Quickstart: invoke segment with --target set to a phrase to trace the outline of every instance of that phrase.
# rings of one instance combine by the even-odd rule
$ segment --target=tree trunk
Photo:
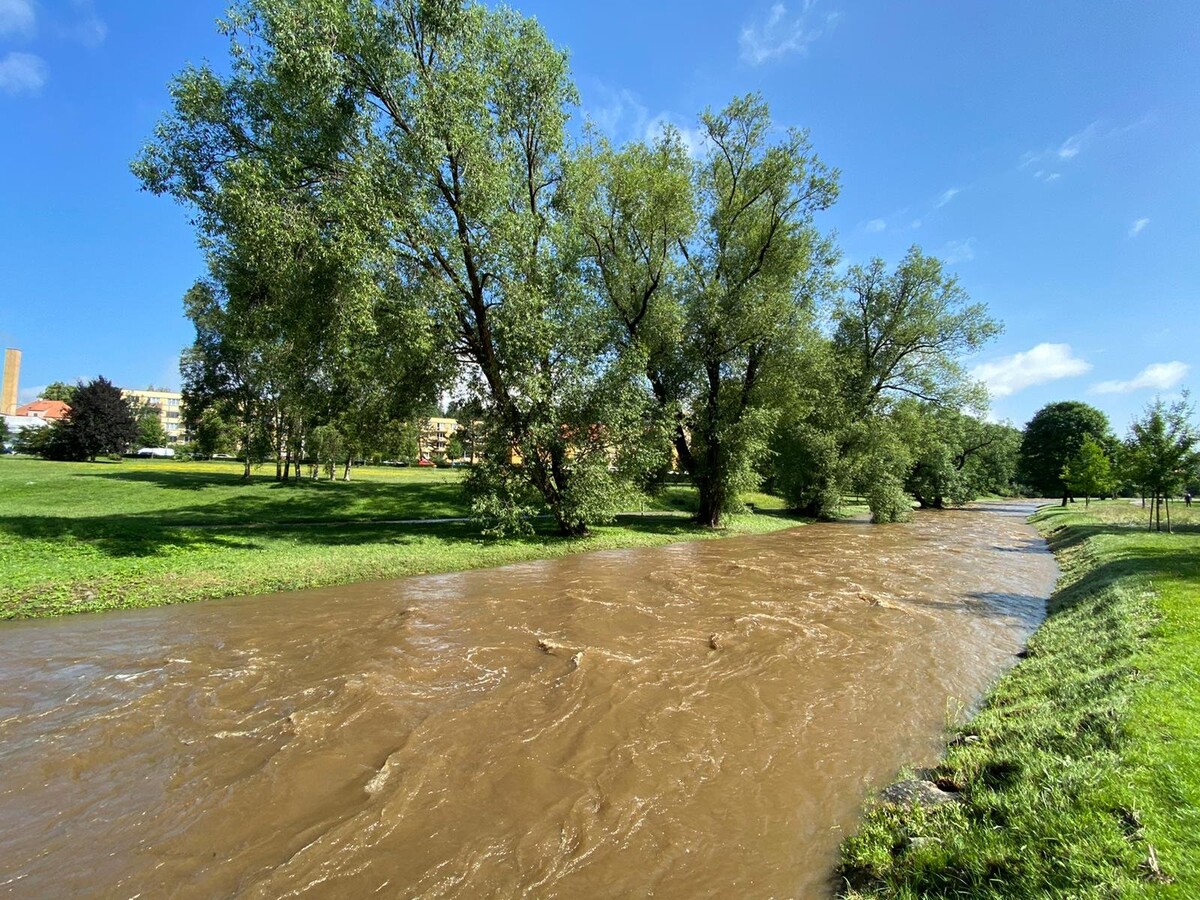
[[[251,462],[249,454],[247,453],[244,458],[244,469],[242,477],[243,481],[249,481],[251,476]]]
[[[350,475],[352,463],[352,454],[347,456],[342,479],[345,482],[350,481]]]
[[[714,479],[707,475],[696,480],[699,493],[699,506],[696,518],[697,524],[706,527],[716,529],[721,527],[721,499]]]
[[[1165,499],[1166,512],[1167,518],[1167,529],[1168,533],[1172,533],[1171,521],[1170,514],[1170,500],[1168,495]]]

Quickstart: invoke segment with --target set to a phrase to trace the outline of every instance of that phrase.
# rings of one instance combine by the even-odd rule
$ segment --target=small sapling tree
[[[1062,480],[1074,494],[1082,493],[1085,498],[1085,507],[1089,505],[1090,496],[1106,494],[1112,490],[1114,481],[1111,463],[1101,443],[1092,434],[1086,434],[1079,449],[1062,469]]]

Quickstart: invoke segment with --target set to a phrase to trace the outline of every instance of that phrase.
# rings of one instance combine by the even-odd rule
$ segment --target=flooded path
[[[947,716],[978,698],[1040,621],[1057,569],[1026,517],[1031,505],[1000,505],[921,516],[908,526],[818,525],[768,535],[580,556],[495,569],[238,600],[0,625],[0,896],[195,897],[818,897],[826,893],[837,846],[869,789],[885,785],[900,765],[933,761]]]

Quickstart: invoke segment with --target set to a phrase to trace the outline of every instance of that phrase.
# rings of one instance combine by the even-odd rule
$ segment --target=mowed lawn
[[[657,544],[716,536],[664,511],[685,511],[694,501],[694,490],[675,486],[645,507],[651,515],[625,518],[616,525],[598,527],[588,539],[564,540],[545,527],[532,537],[489,539],[472,523],[401,525],[396,520],[463,517],[469,512],[462,490],[462,470],[369,467],[352,470],[352,481],[275,483],[273,467],[260,469],[245,483],[240,463],[151,460],[73,464],[0,456],[0,618],[43,616],[112,608],[137,607],[495,565],[586,550]],[[762,532],[799,524],[772,511],[734,519],[726,533]],[[763,494],[750,498],[760,510],[782,505]]]
[[[1146,531],[1147,510],[1123,500],[1043,509],[1034,519],[1049,539],[1064,572],[1045,622],[1029,643],[1028,656],[995,686],[978,716],[964,727],[935,776],[941,784],[958,790],[963,801],[924,811],[878,806],[844,847],[841,873],[846,897],[932,897],[1200,897],[1200,509],[1173,505],[1174,534]]]

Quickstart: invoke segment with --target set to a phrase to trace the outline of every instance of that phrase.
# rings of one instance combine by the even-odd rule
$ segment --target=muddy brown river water
[[[900,766],[934,760],[946,719],[977,700],[1040,620],[1057,571],[1053,560],[1025,518],[1032,507],[1013,504],[918,516],[909,526],[830,523],[762,536],[584,555],[490,570],[0,627],[0,895],[20,897],[642,897],[826,897],[838,842],[855,823],[868,790],[886,785]]]

